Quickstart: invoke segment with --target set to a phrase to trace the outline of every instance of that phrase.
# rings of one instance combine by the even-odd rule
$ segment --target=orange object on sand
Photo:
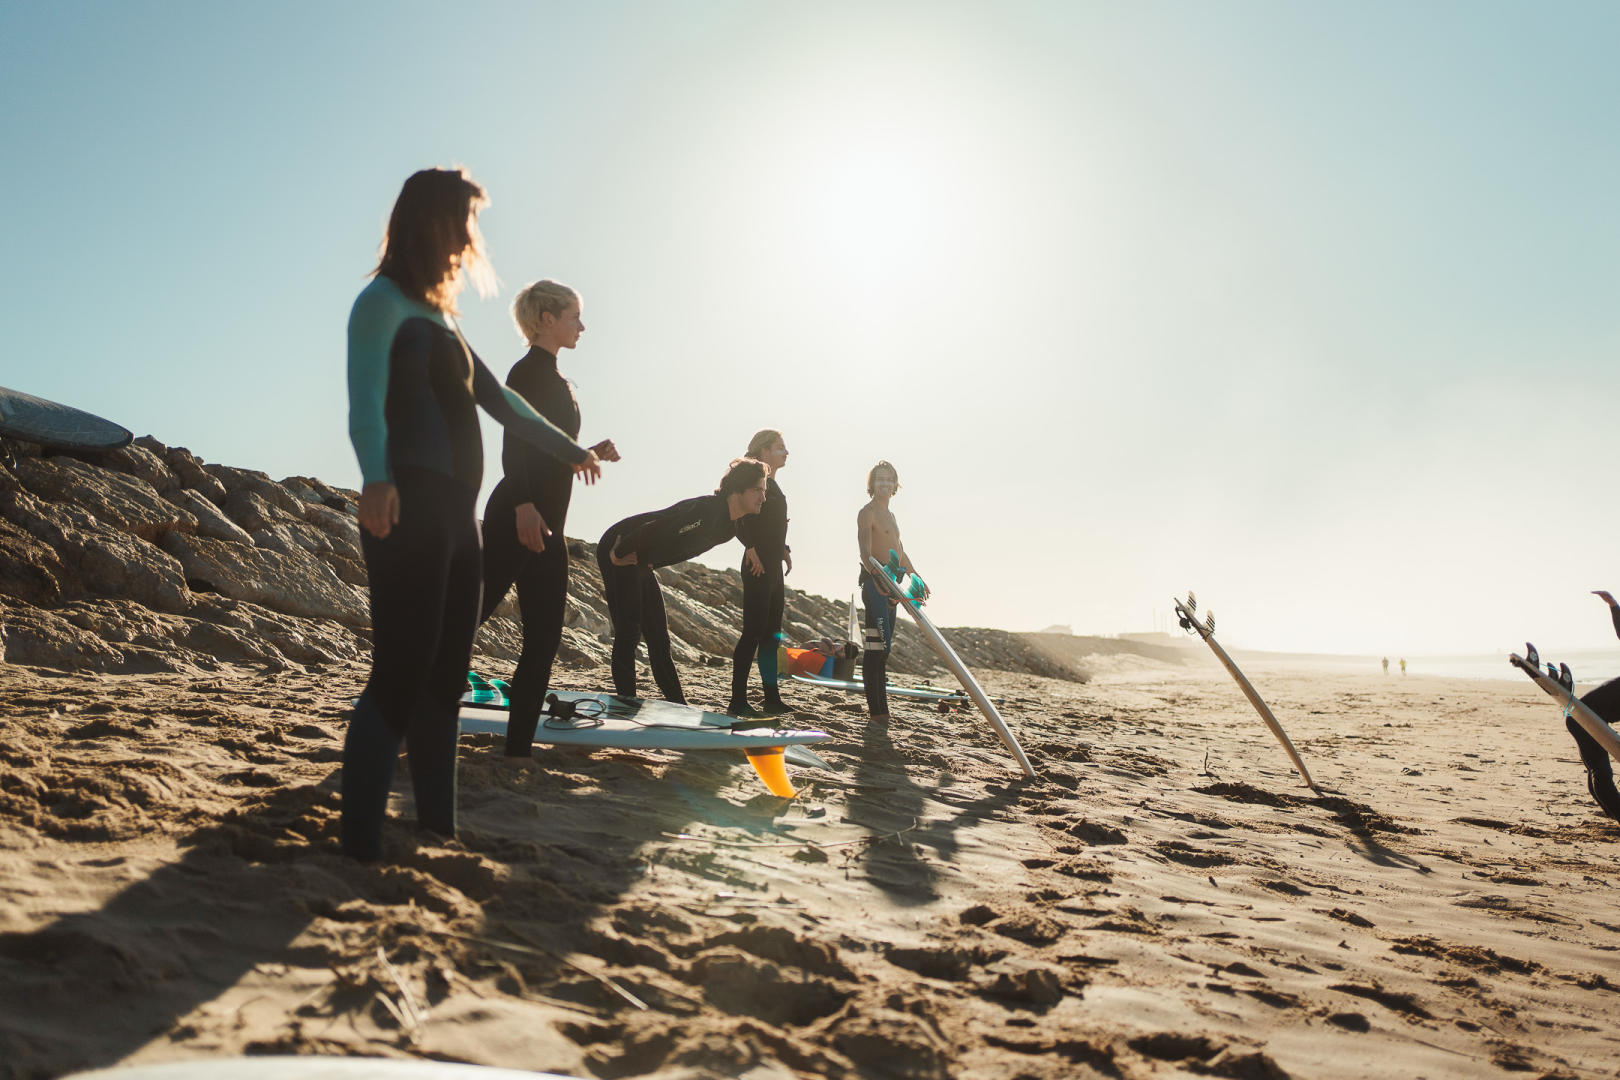
[[[785,768],[785,756],[783,748],[776,747],[770,749],[746,752],[749,761],[762,781],[771,793],[783,798],[794,798],[797,793],[787,776]]]
[[[827,657],[819,650],[779,647],[779,671],[785,676],[802,675],[813,675],[819,673],[827,662]]]

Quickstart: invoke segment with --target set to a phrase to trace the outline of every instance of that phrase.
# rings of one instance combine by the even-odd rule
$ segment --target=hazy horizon
[[[1040,3],[976,4],[542,3],[373,3],[252,7],[177,2],[0,6],[0,129],[9,196],[0,215],[14,253],[0,275],[14,341],[0,384],[86,408],[219,463],[357,484],[346,428],[344,325],[403,177],[426,165],[463,163],[493,196],[481,223],[502,288],[495,298],[462,298],[468,340],[501,376],[524,350],[506,310],[524,282],[552,276],[582,291],[587,332],[561,366],[577,385],[586,442],[612,436],[625,456],[597,487],[577,489],[567,533],[593,540],[616,519],[708,491],[758,427],[786,433],[795,587],[839,599],[855,590],[854,518],[872,462],[895,461],[904,486],[894,505],[941,624],[1033,629],[1060,622],[1089,635],[1156,629],[1188,587],[1219,614],[1223,640],[1269,652],[1481,654],[1545,637],[1583,650],[1619,646],[1594,588],[1620,589],[1610,538],[1620,532],[1604,403],[1617,399],[1620,146],[1608,137],[1620,76],[1610,58],[1620,7],[1598,3]],[[486,493],[499,477],[499,428],[486,421]],[[736,566],[734,546],[704,560]]]

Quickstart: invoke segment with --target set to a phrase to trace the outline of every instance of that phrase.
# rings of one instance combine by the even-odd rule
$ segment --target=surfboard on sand
[[[1034,779],[1036,772],[1022,748],[994,705],[928,616],[921,610],[923,602],[921,596],[912,596],[907,588],[898,583],[899,570],[897,553],[891,550],[889,566],[879,563],[873,556],[867,555],[868,568],[878,586],[896,600],[898,606],[908,611],[947,668],[951,671],[992,726],[1004,746],[1013,756],[1026,776]]]
[[[1510,663],[1524,672],[1547,693],[1565,706],[1570,716],[1617,761],[1620,761],[1620,734],[1573,694],[1573,678],[1566,664],[1560,668],[1558,679],[1540,670],[1540,659],[1533,645],[1527,643],[1527,657],[1510,654]]]
[[[1186,602],[1174,597],[1174,607],[1183,628],[1197,633],[1210,648],[1235,681],[1265,723],[1282,745],[1305,784],[1314,791],[1318,789],[1293,744],[1267,705],[1253,686],[1214,637],[1214,618],[1212,612],[1206,612],[1205,622],[1200,623],[1196,616],[1196,597],[1189,591]]]
[[[71,1074],[61,1080],[578,1080],[565,1075],[431,1061],[319,1056],[256,1056],[243,1058],[199,1060],[105,1069]]]
[[[771,793],[788,799],[797,794],[786,774],[784,752],[787,747],[826,741],[831,737],[823,731],[778,728],[667,701],[652,699],[621,699],[609,694],[558,691],[549,694],[534,741],[569,746],[681,750],[741,750]],[[460,713],[461,732],[505,734],[508,726],[508,705],[470,704],[465,696]]]
[[[924,685],[905,687],[889,685],[887,691],[888,695],[931,702],[944,702],[952,704],[965,704],[970,700],[964,692]],[[843,680],[811,675],[794,675],[795,680],[826,689],[852,693],[864,693],[863,681]],[[991,698],[992,703],[999,705],[1005,704],[1005,698]]]
[[[124,427],[85,411],[0,386],[0,434],[53,448],[72,450],[113,450],[128,445],[133,439],[132,433]]]

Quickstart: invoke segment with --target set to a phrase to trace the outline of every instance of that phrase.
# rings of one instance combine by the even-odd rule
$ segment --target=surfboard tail
[[[746,756],[759,777],[771,793],[782,798],[794,798],[797,794],[786,773],[784,747],[776,747],[767,749],[746,751]]]

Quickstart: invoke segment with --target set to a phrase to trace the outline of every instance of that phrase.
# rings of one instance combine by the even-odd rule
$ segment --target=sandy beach
[[[799,799],[770,797],[739,757],[541,749],[531,769],[504,765],[491,735],[462,738],[460,839],[434,842],[409,829],[409,784],[399,770],[385,866],[361,866],[338,856],[336,780],[346,704],[363,680],[363,665],[212,676],[76,674],[0,664],[4,766],[0,796],[0,1075],[35,1079],[89,1067],[250,1054],[359,1054],[459,1061],[605,1077],[1352,1077],[1613,1076],[1620,1065],[1616,829],[1586,797],[1580,764],[1552,703],[1527,683],[1309,672],[1296,664],[1250,671],[1322,786],[1313,795],[1225,674],[1211,664],[1119,655],[1095,658],[1091,683],[985,672],[1042,776],[1024,781],[978,716],[898,702],[888,730],[872,729],[857,698],[796,687],[801,720],[836,736],[823,752],[837,773],[794,769]],[[686,668],[695,701],[725,694],[719,669]],[[603,672],[580,666],[560,671],[561,685],[589,689]]]

